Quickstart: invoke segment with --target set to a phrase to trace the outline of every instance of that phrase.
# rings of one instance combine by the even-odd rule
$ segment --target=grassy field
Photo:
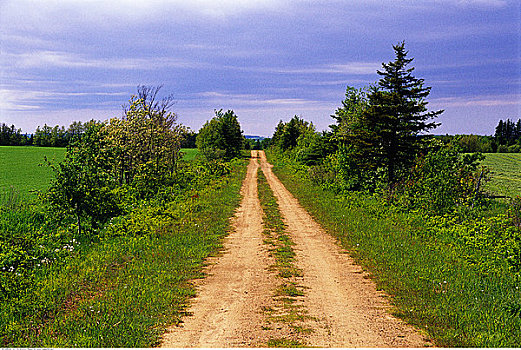
[[[65,148],[31,147],[9,146],[0,146],[0,194],[5,194],[12,187],[19,193],[22,198],[30,198],[33,196],[32,191],[38,191],[45,190],[48,186],[52,178],[52,170],[44,164],[44,155],[50,160],[62,161],[65,153]],[[193,160],[198,153],[198,149],[182,149],[184,160]]]
[[[65,153],[65,148],[30,147],[12,146],[0,146],[0,194],[4,194],[11,187],[18,191],[21,197],[28,198],[32,196],[31,191],[38,190],[45,190],[48,186],[52,177],[52,170],[48,167],[44,165],[38,166],[44,163],[44,156],[52,161],[53,157],[56,161],[61,161]]]
[[[503,195],[511,197],[517,196],[521,196],[521,153],[489,153],[485,154],[486,159],[481,163],[486,166],[491,170],[492,180],[484,187],[491,193],[498,195]]]
[[[198,149],[196,148],[184,148],[180,151],[184,153],[183,158],[185,160],[189,161],[194,159],[198,153]]]

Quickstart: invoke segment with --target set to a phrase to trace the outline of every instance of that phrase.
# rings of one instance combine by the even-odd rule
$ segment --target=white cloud
[[[500,96],[491,96],[465,97],[453,97],[437,98],[430,101],[432,105],[438,106],[438,108],[455,107],[482,107],[505,106],[521,106],[521,95],[504,95]]]
[[[376,74],[376,70],[381,68],[381,63],[371,62],[347,62],[349,63],[336,64],[326,64],[296,68],[276,67],[240,66],[224,66],[222,67],[235,70],[250,71],[254,72],[271,73],[296,74],[319,74],[324,73],[339,74],[362,75]]]
[[[65,100],[73,97],[98,96],[128,96],[128,92],[105,92],[101,91],[89,92],[65,92],[47,91],[31,90],[9,89],[0,89],[0,111],[4,113],[11,111],[38,110],[44,110],[43,105],[52,101]],[[100,102],[96,102],[96,105],[100,105]]]
[[[503,0],[438,0],[438,2],[446,3],[447,2],[462,6],[477,6],[498,7],[503,7],[507,5],[507,1]]]
[[[304,98],[280,98],[263,95],[247,94],[239,94],[213,91],[204,92],[195,94],[196,99],[200,97],[205,98],[207,103],[211,105],[224,106],[275,106],[309,106],[323,103],[323,101],[303,99]]]
[[[71,53],[55,51],[34,51],[34,52],[15,54],[3,54],[4,67],[9,65],[21,68],[42,68],[51,67],[74,68],[124,69],[133,70],[131,69],[152,70],[162,68],[201,68],[206,67],[205,63],[184,60],[182,59],[162,57],[140,58],[93,58]]]
[[[375,74],[377,69],[381,68],[381,63],[369,62],[350,62],[343,64],[333,64],[318,66],[298,68],[283,68],[267,69],[279,73],[300,73],[304,74],[327,73],[333,73],[360,75]]]
[[[130,0],[44,0],[7,0],[0,4],[1,18],[13,20],[18,24],[23,24],[16,19],[20,16],[40,24],[47,23],[52,25],[53,21],[64,22],[64,14],[73,18],[89,22],[100,23],[106,22],[108,19],[131,20],[149,19],[154,17],[168,15],[171,21],[182,21],[186,19],[186,14],[191,14],[189,19],[193,20],[199,17],[216,18],[221,19],[229,16],[251,11],[262,11],[280,8],[285,1],[269,0],[145,0],[140,1]]]

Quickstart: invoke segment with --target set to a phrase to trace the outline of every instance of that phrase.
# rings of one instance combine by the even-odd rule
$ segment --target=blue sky
[[[429,109],[446,109],[438,121],[443,124],[434,133],[467,133],[492,134],[499,119],[521,119],[521,2],[517,0],[348,0],[341,1],[207,0],[44,0],[0,0],[0,122],[12,124],[30,133],[39,125],[68,125],[74,120],[105,119],[121,115],[121,107],[136,90],[137,85],[163,85],[163,94],[173,94],[177,102],[174,106],[179,122],[196,130],[213,115],[213,109],[234,109],[246,134],[271,136],[278,120],[288,120],[295,114],[313,122],[319,130],[327,129],[333,120],[330,116],[341,103],[347,86],[363,87],[377,81],[380,64],[394,59],[392,45],[405,40],[417,77],[424,78],[427,86],[432,86]]]

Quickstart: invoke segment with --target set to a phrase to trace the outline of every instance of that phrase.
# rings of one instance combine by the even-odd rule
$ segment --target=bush
[[[244,145],[244,140],[238,119],[231,109],[224,113],[220,110],[215,112],[216,116],[212,119],[204,124],[196,138],[197,147],[206,158],[210,160],[217,159],[224,159],[229,160],[240,155]]]
[[[396,199],[396,203],[406,208],[421,210],[434,214],[441,214],[451,211],[458,205],[468,205],[479,198],[481,185],[487,178],[486,170],[482,168],[481,173],[476,172],[477,161],[484,158],[480,154],[468,155],[461,155],[455,148],[444,146],[417,159],[408,177],[396,186],[391,194],[392,199]]]

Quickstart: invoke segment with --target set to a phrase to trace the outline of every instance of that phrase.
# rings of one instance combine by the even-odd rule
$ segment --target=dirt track
[[[353,261],[313,219],[276,177],[272,172],[263,152],[260,153],[262,169],[278,201],[282,215],[292,238],[296,245],[297,264],[303,271],[303,284],[307,290],[305,304],[310,315],[318,318],[318,326],[308,338],[307,343],[312,346],[325,347],[421,347],[427,344],[416,330],[390,315],[387,311],[389,307],[384,294],[377,291],[375,285]]]
[[[271,302],[272,288],[276,283],[274,275],[266,270],[270,263],[263,239],[262,213],[257,193],[257,177],[258,163],[253,158],[249,164],[246,177],[241,190],[243,197],[241,204],[233,220],[234,231],[225,239],[223,255],[212,260],[206,272],[210,275],[201,282],[198,289],[198,295],[189,311],[193,315],[186,318],[180,327],[172,327],[163,339],[162,347],[244,347],[263,346],[267,340],[266,335],[262,330],[263,320],[262,306],[266,306]]]
[[[387,313],[389,307],[384,295],[376,290],[375,285],[352,260],[298,203],[271,171],[263,152],[252,151],[253,155],[242,190],[243,200],[234,220],[235,229],[225,241],[225,252],[208,269],[209,276],[201,284],[190,311],[193,316],[188,317],[181,327],[172,327],[164,337],[163,347],[245,347],[266,346],[267,340],[274,337],[284,337],[279,330],[265,329],[262,308],[274,303],[272,297],[277,284],[275,275],[267,270],[271,261],[263,244],[262,214],[257,194],[256,175],[258,164],[256,159],[259,155],[262,169],[278,201],[287,229],[296,245],[297,265],[303,272],[303,277],[299,283],[305,287],[304,304],[309,315],[315,319],[308,326],[314,330],[305,339],[305,345],[319,347],[422,347],[428,344],[419,332]]]

